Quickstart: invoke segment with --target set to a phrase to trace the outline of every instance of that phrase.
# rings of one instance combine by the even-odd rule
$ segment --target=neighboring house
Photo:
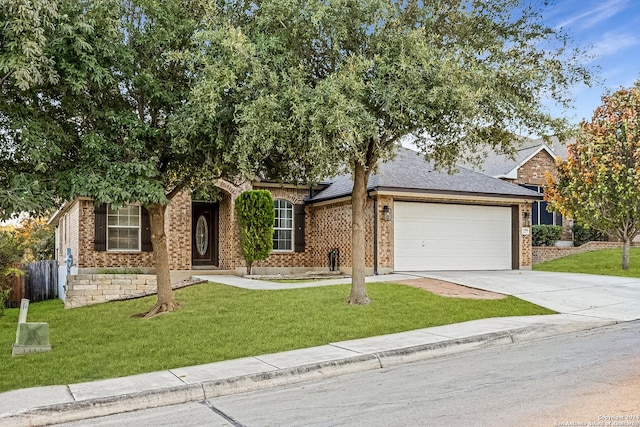
[[[546,142],[542,139],[532,140],[526,139],[513,157],[502,154],[490,153],[479,170],[486,174],[543,194],[546,184],[545,173],[556,174],[556,157],[566,159],[567,153],[567,146],[555,138]],[[563,238],[571,240],[571,231],[572,223],[571,219],[564,219],[560,213],[547,212],[547,202],[541,199],[532,204],[531,225],[556,225],[563,226]]]
[[[456,175],[437,171],[416,152],[403,148],[394,160],[381,164],[369,180],[366,213],[366,265],[369,273],[418,270],[524,269],[531,268],[531,237],[527,227],[532,203],[542,198],[534,192],[462,167]],[[339,267],[348,274],[351,266],[351,178],[343,175],[312,188],[266,182],[247,182],[237,185],[221,180],[215,184],[221,189],[221,199],[215,203],[192,200],[186,192],[173,199],[166,212],[166,230],[170,255],[170,266],[174,279],[189,276],[194,269],[217,269],[244,272],[233,202],[241,192],[250,189],[267,189],[273,194],[276,215],[273,252],[267,259],[254,264],[254,274],[286,273],[328,269],[329,251],[339,249]],[[153,268],[153,260],[149,238],[149,223],[145,210],[136,204],[116,209],[106,206],[95,206],[90,198],[79,198],[65,204],[50,220],[56,227],[56,257],[63,265],[68,251],[72,258],[71,274],[96,273],[97,269],[130,267],[144,270]]]

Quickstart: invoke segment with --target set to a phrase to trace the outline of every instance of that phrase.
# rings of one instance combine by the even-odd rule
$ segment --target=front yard
[[[622,257],[622,248],[607,249],[572,255],[546,262],[534,265],[532,270],[593,274],[632,277],[640,277],[640,248],[632,247],[630,253],[630,266],[629,270],[625,271],[621,269]]]
[[[326,344],[331,342],[379,335],[491,317],[551,314],[551,311],[512,297],[493,300],[466,299],[441,297],[421,289],[390,283],[368,284],[368,292],[373,302],[370,306],[349,306],[345,304],[350,286],[344,285],[275,291],[251,291],[208,282],[179,290],[174,293],[181,306],[178,311],[147,320],[131,318],[132,314],[144,311],[153,305],[155,297],[103,304],[64,311],[62,302],[58,300],[32,304],[29,309],[28,322],[49,322],[52,352],[11,357],[11,346],[15,339],[18,309],[9,309],[0,321],[0,392],[27,387],[74,383],[116,377]]]

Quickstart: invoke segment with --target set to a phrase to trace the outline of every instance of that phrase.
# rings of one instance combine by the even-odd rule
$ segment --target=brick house
[[[508,182],[519,185],[542,194],[546,185],[545,173],[549,172],[555,176],[557,170],[555,160],[558,157],[566,160],[567,152],[567,144],[563,144],[556,138],[552,138],[549,142],[541,139],[533,140],[525,140],[521,148],[517,150],[515,156],[512,158],[503,154],[490,153],[480,169],[483,173]],[[558,225],[563,227],[563,239],[571,240],[573,221],[569,218],[563,218],[560,214],[547,211],[547,201],[539,200],[532,204],[531,225]]]
[[[402,148],[394,160],[381,164],[368,182],[366,260],[368,272],[384,274],[394,271],[472,269],[526,269],[531,267],[531,239],[527,228],[532,204],[542,198],[535,192],[465,168],[453,175],[437,171],[416,152]],[[220,179],[216,184],[221,191],[221,199],[215,203],[192,200],[187,192],[173,199],[166,212],[166,229],[172,274],[175,280],[190,276],[192,270],[217,269],[243,273],[245,269],[239,246],[239,234],[235,218],[234,201],[241,192],[250,189],[267,189],[273,194],[276,217],[274,232],[274,250],[268,258],[253,265],[255,274],[288,273],[327,269],[330,250],[339,249],[339,268],[349,274],[351,263],[351,180],[349,176],[340,176],[313,187],[262,182],[231,183]],[[134,204],[118,209],[95,205],[90,198],[80,198],[64,204],[49,222],[56,225],[56,257],[63,266],[65,259],[70,259],[70,274],[96,273],[98,269],[129,267],[153,272],[148,220],[144,209]]]

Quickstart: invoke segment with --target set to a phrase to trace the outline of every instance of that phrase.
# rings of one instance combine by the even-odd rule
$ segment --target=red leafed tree
[[[626,271],[629,267],[630,243],[639,232],[640,212],[640,81],[630,88],[622,88],[614,93],[603,96],[603,104],[596,109],[591,121],[581,123],[578,137],[575,143],[569,146],[567,161],[558,161],[558,177],[547,176],[548,188],[545,197],[553,209],[571,217],[583,224],[597,230],[616,234],[623,242],[622,269]]]

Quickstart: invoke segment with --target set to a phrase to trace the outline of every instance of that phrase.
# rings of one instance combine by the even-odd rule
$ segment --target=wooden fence
[[[15,265],[15,267],[21,270],[24,274],[19,276],[12,276],[12,288],[7,305],[9,307],[19,307],[22,298],[26,298],[33,302],[48,300],[57,298],[58,288],[57,262],[54,260],[44,260],[23,265]]]

